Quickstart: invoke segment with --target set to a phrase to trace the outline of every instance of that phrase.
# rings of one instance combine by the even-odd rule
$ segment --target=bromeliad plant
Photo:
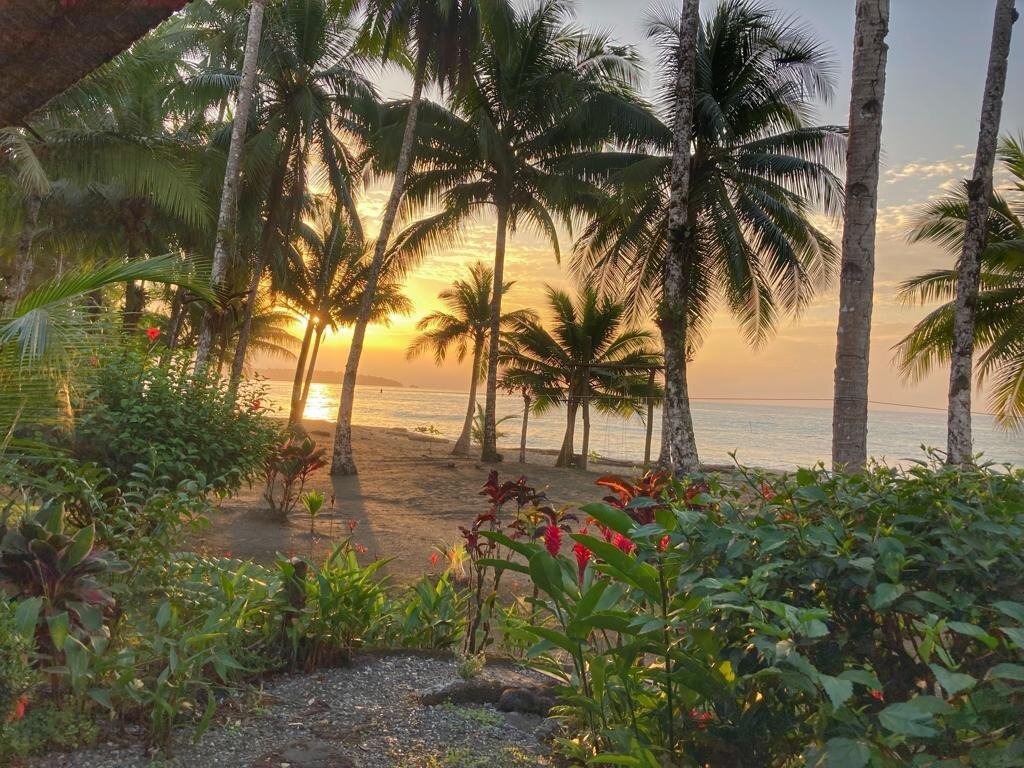
[[[1024,558],[1019,542],[1024,530],[1024,473],[993,469],[961,470],[936,464],[903,471],[879,466],[860,477],[831,476],[823,470],[805,470],[773,483],[749,474],[750,488],[723,486],[715,479],[662,485],[658,499],[635,494],[623,483],[611,504],[590,505],[583,510],[618,539],[575,532],[573,557],[493,531],[481,535],[515,553],[503,567],[530,575],[539,590],[530,656],[564,681],[561,715],[577,738],[559,743],[571,759],[645,767],[714,765],[781,768],[799,763],[824,768],[1013,764],[1024,759]]]

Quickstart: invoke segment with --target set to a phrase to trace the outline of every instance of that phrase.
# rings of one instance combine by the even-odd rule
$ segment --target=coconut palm
[[[211,274],[212,286],[219,291],[223,290],[229,263],[229,252],[236,224],[237,199],[241,173],[246,130],[256,84],[257,63],[262,33],[263,18],[266,0],[253,0],[250,4],[244,55],[222,189]],[[209,306],[206,313],[197,346],[195,365],[197,371],[202,371],[206,364],[213,339],[216,323],[214,307]]]
[[[883,108],[888,47],[886,41],[889,28],[889,0],[858,0],[856,8],[856,29],[850,107],[846,186],[850,193],[847,197],[843,232],[839,311],[834,385],[832,460],[836,469],[861,470],[867,461],[868,382],[871,322],[873,303],[876,225]]]
[[[303,257],[291,274],[281,296],[289,308],[306,319],[293,386],[289,419],[292,424],[298,423],[304,410],[321,342],[326,331],[352,325],[357,319],[362,297],[366,290],[370,260],[363,241],[355,236],[343,211],[335,210],[310,224],[302,224],[297,229],[297,249]],[[410,313],[413,305],[402,293],[392,263],[386,262],[374,298],[372,320],[387,325],[392,315]]]
[[[252,305],[267,267],[275,267],[280,277],[293,231],[308,206],[310,185],[322,186],[349,212],[349,223],[359,238],[363,236],[352,193],[357,180],[358,162],[350,142],[363,131],[377,105],[373,87],[357,69],[363,58],[357,47],[357,31],[351,4],[322,0],[286,0],[268,6],[264,26],[264,46],[257,78],[256,117],[259,129],[252,142],[273,144],[274,152],[263,174],[267,179],[261,240],[250,273],[247,308]],[[248,342],[249,310],[245,310],[230,378],[233,385],[240,379]]]
[[[574,440],[577,415],[582,411],[583,435],[578,467],[586,469],[588,460],[591,409],[626,416],[639,414],[649,393],[648,370],[661,366],[661,356],[652,348],[652,333],[626,324],[627,308],[624,303],[600,296],[594,286],[584,285],[574,301],[567,293],[548,287],[547,295],[552,321],[549,330],[536,322],[519,323],[516,329],[514,346],[508,353],[503,379],[505,387],[526,388],[536,393],[539,401],[566,405],[567,427],[556,466],[568,466],[575,463]]]
[[[950,363],[947,433],[947,461],[956,464],[966,464],[973,460],[971,420],[971,389],[977,309],[981,269],[981,257],[986,245],[988,211],[993,189],[993,170],[996,156],[1003,97],[1005,89],[1013,24],[1019,19],[1014,0],[997,0],[993,33],[980,122],[979,135],[972,179],[968,187],[968,213],[962,244],[962,251],[958,262],[952,349]]]
[[[414,49],[413,88],[402,123],[401,140],[393,169],[392,188],[384,211],[370,266],[366,293],[354,328],[343,380],[332,457],[331,474],[355,474],[357,470],[352,452],[351,423],[357,377],[366,331],[372,315],[372,302],[384,264],[405,187],[406,177],[412,162],[414,139],[423,89],[431,76],[443,87],[454,89],[461,86],[470,76],[473,59],[485,19],[496,19],[507,12],[506,0],[365,0],[367,21],[365,29],[368,39],[379,49],[383,60],[404,61],[409,50]]]
[[[417,329],[421,332],[408,347],[407,357],[411,359],[428,352],[432,353],[437,364],[442,366],[451,351],[459,363],[463,363],[468,353],[472,358],[469,400],[462,430],[451,453],[458,455],[469,455],[474,413],[477,401],[477,387],[485,373],[483,354],[487,334],[491,326],[490,318],[493,277],[493,270],[478,261],[469,268],[469,280],[456,280],[450,288],[441,292],[438,297],[447,308],[429,313],[418,322]],[[504,330],[536,319],[536,314],[530,310],[519,310],[502,315],[499,325]],[[507,280],[501,289],[503,294],[509,291],[513,284]]]
[[[1024,139],[1024,135],[1017,138],[1005,137],[1000,144],[999,155],[1002,165],[1014,180],[1011,195],[993,194],[989,206],[986,249],[981,253],[981,268],[974,334],[975,344],[980,353],[976,365],[979,385],[989,384],[989,404],[999,422],[1009,428],[1020,428],[1024,423]],[[952,349],[958,273],[956,269],[933,271],[908,280],[901,285],[899,297],[907,303],[930,303],[940,299],[946,302],[928,314],[897,346],[897,359],[902,375],[918,381],[939,365],[948,362]],[[910,242],[932,242],[942,247],[955,257],[962,252],[969,211],[968,183],[964,182],[955,194],[929,203],[920,213],[910,234]]]
[[[834,170],[841,165],[845,141],[843,128],[811,124],[814,102],[831,94],[832,61],[823,48],[796,23],[744,0],[725,0],[703,21],[699,38],[687,229],[686,292],[680,299],[686,312],[663,313],[662,279],[668,247],[673,131],[663,124],[652,152],[609,152],[580,160],[599,164],[611,192],[602,211],[586,226],[576,244],[573,263],[576,274],[592,276],[603,293],[630,297],[636,314],[657,318],[667,344],[676,336],[675,323],[684,331],[686,356],[675,365],[685,367],[706,331],[722,298],[753,345],[765,343],[783,313],[797,314],[833,274],[838,254],[832,241],[812,223],[816,208],[837,215],[842,203],[842,185]],[[674,103],[681,32],[674,18],[653,22],[649,32],[662,50],[664,111],[669,113]],[[676,470],[691,471],[698,467],[671,455]],[[680,402],[682,424],[690,424],[688,400]]]
[[[396,238],[395,251],[419,255],[457,239],[465,224],[492,213],[496,218],[494,276],[487,367],[485,437],[481,452],[485,460],[499,459],[493,427],[498,379],[501,305],[507,237],[523,227],[542,233],[559,255],[556,218],[569,225],[575,216],[593,209],[599,191],[584,178],[589,166],[576,161],[581,152],[598,152],[609,140],[629,144],[648,139],[657,122],[633,94],[639,73],[632,51],[612,44],[606,36],[586,33],[569,24],[570,3],[549,0],[489,27],[477,58],[474,84],[452,95],[447,106],[424,104],[416,151],[417,165],[408,175],[406,196],[411,206],[436,206],[441,211],[409,226]]]

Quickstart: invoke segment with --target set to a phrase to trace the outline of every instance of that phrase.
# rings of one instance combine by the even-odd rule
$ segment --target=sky
[[[905,243],[907,224],[916,209],[971,174],[994,11],[995,0],[893,0],[883,124],[883,149],[869,397],[878,402],[944,406],[947,372],[937,372],[924,382],[911,385],[901,381],[892,364],[892,347],[927,310],[899,305],[894,295],[899,282],[915,274],[951,265],[951,257],[935,247]],[[758,350],[750,349],[727,314],[720,313],[691,367],[690,394],[699,397],[830,398],[832,391],[838,288],[823,292],[799,318],[783,321],[775,337]],[[406,289],[416,308],[412,316],[369,329],[360,372],[394,379],[421,387],[468,389],[469,369],[451,362],[440,368],[428,357],[408,363],[404,353],[420,317],[438,307],[437,294],[465,272],[468,262],[493,260],[494,221],[482,219],[466,230],[462,242],[430,257],[411,276]],[[819,108],[818,123],[847,124],[855,0],[767,0],[765,4],[802,21],[829,46],[836,63],[836,93],[832,102]],[[559,266],[550,246],[525,232],[510,239],[505,274],[516,283],[506,298],[508,308],[529,307],[542,310],[544,285],[572,288],[567,262]],[[622,0],[576,0],[578,23],[610,33],[620,42],[635,45],[647,63],[652,61],[652,50],[645,38],[645,20],[656,7],[677,11],[678,2],[650,6]],[[1024,133],[1024,29],[1018,29],[1011,53],[1001,131]],[[344,332],[325,340],[318,365],[319,370],[344,370],[349,334]],[[388,189],[372,188],[364,193],[363,207],[368,233],[376,228]],[[384,96],[406,96],[411,86],[403,76],[388,72],[377,79]],[[563,232],[561,247],[565,255],[571,247],[571,235]],[[705,14],[712,6],[710,0],[701,1]]]

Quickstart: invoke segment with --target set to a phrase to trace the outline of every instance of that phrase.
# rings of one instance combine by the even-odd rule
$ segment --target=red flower
[[[358,521],[354,519],[350,519],[348,522],[348,527],[351,534],[355,531],[358,525]]]
[[[545,528],[544,535],[544,544],[547,550],[553,557],[557,557],[560,551],[562,542],[562,530],[556,525],[550,524]]]
[[[871,692],[871,697],[880,702],[884,702],[885,700],[884,692],[879,689],[874,689]]]
[[[766,482],[762,482],[761,487],[761,494],[764,500],[770,502],[775,498],[777,494],[771,486]]]
[[[580,542],[575,542],[572,549],[578,565],[580,582],[582,583],[584,574],[586,567],[592,556],[592,551]],[[582,534],[587,534],[588,530],[584,528],[579,532]]]
[[[691,709],[690,716],[695,721],[697,729],[702,729],[706,727],[707,723],[714,719],[714,714],[707,711],[699,711],[695,709]]]
[[[256,411],[260,410],[261,406],[261,402],[258,398],[250,403],[250,408],[252,411]]]
[[[436,552],[431,554],[430,560],[431,564],[436,567],[440,562],[440,555]]]
[[[670,542],[670,536],[666,534],[667,535],[663,536],[659,543],[659,551],[666,552],[669,546]]]
[[[159,338],[160,334],[160,330],[155,327],[149,327],[145,332],[150,341],[155,342]]]
[[[622,551],[628,554],[634,549],[634,543],[627,537],[620,533],[615,533],[611,543]]]
[[[368,548],[362,544],[356,543],[353,547],[356,553],[362,555],[368,553]]]
[[[8,719],[11,722],[15,722],[20,720],[24,717],[28,700],[26,696],[23,695],[16,700]]]

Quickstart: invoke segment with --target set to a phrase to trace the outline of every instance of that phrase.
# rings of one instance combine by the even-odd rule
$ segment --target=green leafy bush
[[[565,680],[563,715],[578,738],[561,742],[570,758],[628,765],[787,766],[797,764],[836,768],[961,765],[1006,766],[1024,761],[1024,473],[924,465],[905,471],[880,466],[854,478],[807,470],[771,483],[749,474],[743,487],[723,487],[714,478],[685,485],[667,483],[611,483],[618,492],[609,502],[584,508],[592,518],[587,531],[573,534],[573,556],[497,533],[482,533],[519,553],[506,567],[528,574],[539,589],[532,656]],[[661,489],[659,498],[641,495],[645,489]]]
[[[74,437],[75,455],[85,461],[92,461],[110,469],[118,481],[126,479],[140,464],[158,468],[168,478],[171,489],[188,480],[197,483],[205,490],[228,495],[261,474],[264,461],[279,438],[277,429],[266,417],[262,408],[263,390],[259,384],[243,383],[236,397],[224,382],[210,375],[196,377],[185,354],[163,364],[139,351],[119,348],[103,358],[85,379],[85,387],[78,401]]]
[[[311,475],[317,470],[327,465],[325,450],[318,447],[313,439],[307,436],[291,437],[282,444],[273,448],[266,457],[263,468],[264,482],[264,497],[272,514],[284,520],[293,512],[302,498],[305,485]]]
[[[12,725],[23,717],[28,694],[38,678],[30,665],[34,626],[23,627],[19,625],[16,603],[0,596],[0,757],[4,757],[13,751],[10,745]]]

